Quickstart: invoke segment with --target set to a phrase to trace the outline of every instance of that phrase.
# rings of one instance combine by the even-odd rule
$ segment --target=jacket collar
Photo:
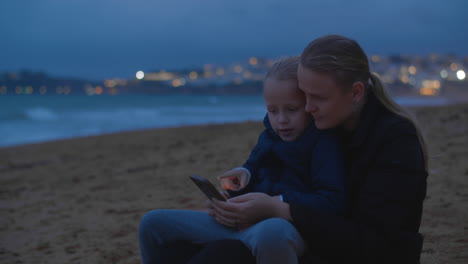
[[[263,123],[266,129],[267,134],[271,137],[270,138],[277,140],[280,140],[280,138],[274,131],[272,127],[270,122],[269,121],[268,114],[266,114],[263,120]]]

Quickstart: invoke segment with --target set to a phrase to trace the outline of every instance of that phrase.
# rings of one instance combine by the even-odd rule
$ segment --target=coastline
[[[123,132],[53,141],[34,144],[0,148],[0,214],[0,262],[24,262],[71,263],[76,262],[99,263],[140,263],[137,237],[138,223],[145,212],[156,208],[203,209],[204,197],[187,177],[195,172],[214,181],[217,175],[230,168],[238,166],[244,162],[256,142],[259,133],[263,128],[261,122],[242,122],[238,123],[187,126]],[[413,106],[409,107],[422,125],[430,151],[430,172],[421,228],[425,238],[421,263],[466,263],[468,259],[468,213],[464,209],[468,203],[468,103],[441,106]]]
[[[29,97],[21,96],[0,96],[0,148],[32,144],[43,143],[51,141],[124,132],[192,125],[232,123],[248,121],[261,121],[266,113],[262,95],[231,95],[227,96],[201,95],[196,96],[180,95],[145,96],[135,95],[122,97],[116,96],[102,96],[98,97],[80,96],[33,96]],[[450,105],[464,103],[468,103],[466,96],[447,96],[429,97],[413,96],[393,97],[398,103],[406,107],[424,107]]]

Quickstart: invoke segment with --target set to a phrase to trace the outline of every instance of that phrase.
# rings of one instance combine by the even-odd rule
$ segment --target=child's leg
[[[140,223],[139,230],[139,239],[140,247],[143,263],[153,263],[161,256],[162,245],[175,241],[182,240],[200,244],[215,240],[232,238],[236,238],[239,233],[236,229],[226,227],[218,223],[210,216],[206,212],[182,210],[154,210],[144,215]]]
[[[292,224],[284,219],[276,218],[270,218],[258,223],[244,231],[240,234],[240,238],[256,258],[256,263],[261,264],[270,263],[268,264],[283,263],[293,264],[298,263],[298,257],[304,254],[305,244],[301,236]]]

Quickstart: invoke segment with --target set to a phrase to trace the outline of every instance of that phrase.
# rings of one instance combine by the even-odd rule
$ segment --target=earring
[[[352,111],[353,113],[357,113],[358,112],[360,108],[360,104],[356,102],[353,102],[352,105]]]

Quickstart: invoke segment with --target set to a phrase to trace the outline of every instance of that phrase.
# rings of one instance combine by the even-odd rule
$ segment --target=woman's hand
[[[234,190],[236,191],[241,189],[245,187],[248,183],[249,177],[247,171],[243,169],[233,169],[224,173],[220,176],[218,178],[223,189],[226,190]]]
[[[292,220],[289,211],[289,205],[281,201],[278,196],[272,197],[262,193],[249,193],[232,198],[225,202],[214,200],[208,202],[207,204],[209,212],[219,223],[231,227],[238,227],[242,229],[248,227],[268,218],[277,217],[288,220]]]

